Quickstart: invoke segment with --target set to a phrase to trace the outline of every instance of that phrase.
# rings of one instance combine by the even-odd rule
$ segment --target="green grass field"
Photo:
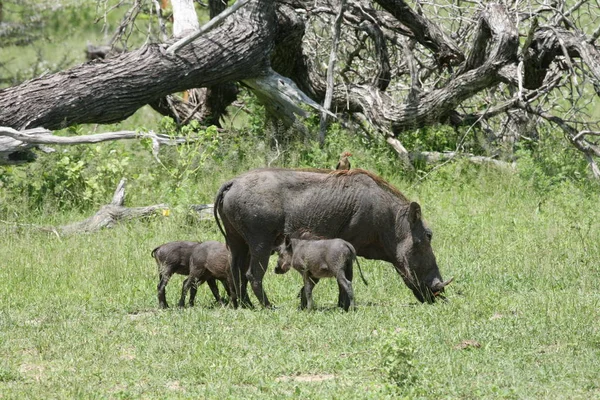
[[[600,232],[597,193],[587,193],[567,184],[542,195],[517,176],[459,164],[447,166],[422,184],[410,184],[395,176],[390,179],[412,199],[419,201],[434,232],[434,247],[444,279],[454,275],[455,281],[448,289],[448,302],[431,305],[419,305],[389,263],[360,259],[370,285],[354,280],[358,311],[345,313],[336,308],[337,286],[333,280],[324,280],[315,290],[316,312],[300,312],[296,296],[302,280],[295,271],[279,277],[270,270],[265,277],[266,288],[277,309],[236,310],[216,306],[207,286],[199,288],[196,308],[158,310],[156,294],[157,272],[149,251],[166,241],[187,239],[222,240],[213,221],[191,223],[177,213],[147,221],[136,221],[94,234],[58,238],[26,228],[15,231],[5,227],[0,238],[0,398],[375,398],[482,398],[587,399],[600,397],[600,294],[600,247],[597,242]],[[166,288],[170,305],[176,305],[183,277],[176,276]],[[212,195],[213,187],[198,190],[198,198]],[[66,220],[80,220],[86,216],[73,214],[56,218]]]

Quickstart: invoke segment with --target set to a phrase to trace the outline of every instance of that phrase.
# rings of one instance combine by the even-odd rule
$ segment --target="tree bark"
[[[226,82],[211,86],[206,89],[206,103],[207,123],[221,127],[220,119],[226,114],[227,107],[237,99],[237,95],[239,91],[235,83],[231,82]],[[227,8],[227,2],[224,0],[209,0],[209,8],[210,18],[214,18]]]
[[[331,49],[327,73],[326,92],[323,107],[326,111],[330,110],[333,95],[334,85],[334,75],[337,59],[337,54],[344,12],[346,7],[346,0],[340,0],[340,4],[338,13],[335,19],[332,35],[332,40]],[[323,147],[325,143],[325,135],[327,127],[328,117],[327,112],[322,112],[319,127],[319,142],[321,147]]]
[[[273,3],[267,0],[254,0],[237,14],[227,19],[222,25],[185,47],[175,55],[169,56],[165,51],[169,44],[149,44],[137,50],[104,60],[95,60],[56,74],[35,79],[0,91],[0,125],[19,129],[42,127],[53,130],[80,123],[112,123],[120,121],[134,113],[140,107],[164,97],[168,94],[199,86],[210,86],[218,83],[260,76],[267,70],[275,29]]]
[[[221,127],[220,118],[225,115],[227,106],[237,99],[238,89],[234,83],[222,83],[207,88],[201,87],[186,90],[182,100],[178,97],[171,95],[153,102],[149,104],[153,109],[163,115],[171,117],[178,124],[184,125],[193,120],[199,121],[206,125],[214,125]],[[193,41],[196,35],[200,36],[201,32],[193,0],[172,0],[174,21],[173,34],[179,40],[167,50],[167,53],[175,53],[179,47],[184,45],[188,41]],[[214,18],[227,8],[227,4],[222,0],[209,0],[209,7],[211,23],[216,24]],[[201,28],[207,29],[208,24]],[[191,35],[184,38],[186,33]]]
[[[514,3],[509,13],[501,4],[485,3],[462,8],[471,12],[480,6],[478,14],[464,16],[456,32],[445,32],[453,22],[438,24],[418,8],[411,7],[403,0],[372,0],[384,9],[377,11],[369,0],[349,0],[342,24],[353,33],[364,33],[352,39],[362,46],[354,56],[372,64],[369,70],[376,72],[355,82],[342,76],[343,83],[334,88],[332,107],[338,113],[346,113],[377,128],[400,153],[405,153],[399,140],[405,131],[440,123],[461,126],[509,113],[518,108],[539,113],[547,104],[541,96],[554,92],[558,102],[567,89],[583,98],[579,82],[600,84],[600,55],[594,42],[600,35],[600,28],[575,26],[569,16],[581,6],[580,1],[565,12],[547,6],[527,13],[518,8],[526,3]],[[46,76],[0,91],[0,124],[17,130],[40,127],[52,130],[79,123],[110,123],[120,121],[147,103],[166,112],[177,112],[183,121],[191,114],[196,118],[212,107],[216,116],[228,103],[228,99],[213,105],[205,97],[195,104],[188,104],[179,111],[172,103],[160,101],[169,93],[237,81],[251,88],[270,113],[290,125],[298,115],[306,115],[304,104],[319,109],[327,91],[319,62],[303,40],[309,31],[304,22],[316,15],[330,17],[340,0],[251,0],[247,6],[225,20],[223,24],[173,54],[166,51],[174,42],[147,45],[138,50],[107,59],[93,61],[56,74]],[[597,157],[596,138],[588,138],[589,146],[578,139],[571,143],[588,157]],[[517,22],[534,21],[520,35],[526,38],[520,51]],[[357,54],[367,49],[365,31],[378,49],[365,56]],[[384,48],[389,44],[404,45],[404,58]],[[503,100],[495,104],[487,104],[491,92],[504,92],[494,98]],[[579,109],[571,106],[570,115],[582,115],[585,105]],[[592,130],[590,121],[584,130],[575,122],[575,132]],[[474,95],[481,95],[476,106],[469,103]],[[536,24],[538,14],[545,24],[542,28]],[[553,122],[551,112],[544,111],[547,120]],[[16,159],[24,155],[18,151],[14,152]],[[563,71],[572,81],[559,76]],[[341,73],[351,68],[347,62]],[[426,2],[418,2],[415,7],[422,7]],[[586,36],[586,29],[594,32]]]
[[[440,66],[446,66],[458,64],[464,60],[464,56],[456,44],[435,24],[432,21],[417,13],[402,0],[375,0],[379,5],[395,17],[400,22],[407,27],[412,34],[412,38],[435,53]]]

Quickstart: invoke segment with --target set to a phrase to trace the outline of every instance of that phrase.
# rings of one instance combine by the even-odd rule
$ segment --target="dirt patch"
[[[474,340],[464,340],[453,348],[456,348],[454,349],[462,350],[469,349],[478,348],[482,347],[480,343]]]
[[[23,375],[29,377],[33,379],[37,382],[40,382],[44,378],[44,374],[45,368],[43,365],[30,363],[25,363],[20,365],[19,372]]]
[[[166,384],[167,389],[175,391],[178,391],[185,392],[185,390],[181,385],[179,381],[171,381]]]
[[[129,347],[121,349],[121,353],[119,358],[123,360],[130,361],[135,359],[136,358],[135,353],[135,348]]]
[[[306,375],[286,376],[282,376],[275,379],[276,382],[291,382],[289,381],[298,382],[320,382],[334,379],[336,375],[328,374],[304,374]]]

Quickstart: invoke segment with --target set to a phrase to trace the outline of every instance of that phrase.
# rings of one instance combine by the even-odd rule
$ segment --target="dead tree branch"
[[[0,165],[17,164],[29,161],[26,155],[32,149],[44,145],[66,145],[89,144],[120,140],[135,139],[139,140],[146,138],[150,139],[153,144],[153,152],[155,157],[158,157],[158,152],[161,145],[176,145],[190,142],[195,140],[193,138],[179,137],[171,137],[167,135],[157,134],[151,131],[147,132],[127,131],[109,132],[89,135],[73,136],[54,136],[52,131],[41,128],[32,129],[21,131],[6,127],[0,127]],[[28,157],[34,157],[31,153]]]
[[[333,28],[331,49],[327,73],[327,85],[324,103],[322,104],[325,111],[321,113],[321,116],[319,130],[319,140],[321,147],[324,146],[325,140],[325,132],[327,128],[327,113],[330,109],[333,96],[334,84],[334,75],[337,58],[337,54],[343,17],[346,6],[346,0],[340,0],[339,10],[335,19]]]
[[[220,24],[228,17],[247,4],[250,0],[237,0],[233,5],[226,10],[222,12],[219,16],[213,18],[199,30],[181,39],[169,47],[166,51],[168,55],[173,55],[179,51],[180,49],[189,44],[211,30],[216,27]],[[192,14],[195,15],[195,12]],[[192,13],[190,12],[188,15]]]
[[[112,199],[111,203],[103,206],[93,216],[82,221],[58,227],[48,228],[44,228],[44,230],[57,233],[60,235],[68,235],[84,233],[91,233],[106,228],[110,228],[122,222],[151,216],[168,209],[167,204],[161,204],[142,207],[134,207],[130,208],[124,206],[125,196],[125,188],[126,180],[123,178],[118,185]]]

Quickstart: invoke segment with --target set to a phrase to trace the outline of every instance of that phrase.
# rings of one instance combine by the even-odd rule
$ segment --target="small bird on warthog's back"
[[[346,151],[341,154],[340,159],[336,167],[336,170],[348,170],[352,167],[348,158],[352,155],[350,152]]]

